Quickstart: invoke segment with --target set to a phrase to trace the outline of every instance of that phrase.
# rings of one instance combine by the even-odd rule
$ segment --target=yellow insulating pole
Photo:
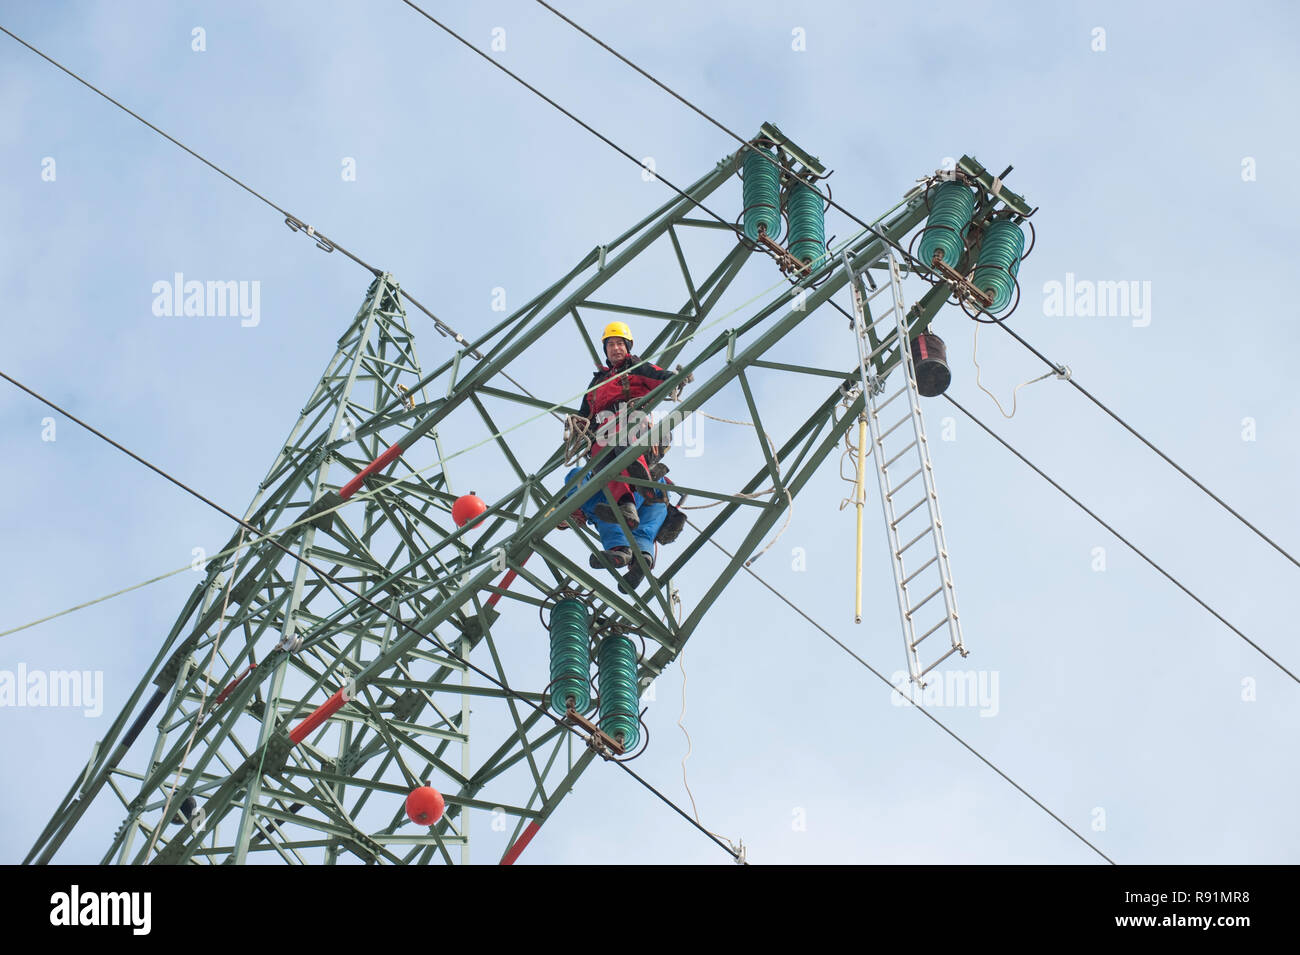
[[[855,623],[861,623],[862,613],[863,510],[865,502],[865,447],[867,439],[867,417],[864,411],[858,418],[858,436],[855,498],[857,511],[856,530],[855,618]]]

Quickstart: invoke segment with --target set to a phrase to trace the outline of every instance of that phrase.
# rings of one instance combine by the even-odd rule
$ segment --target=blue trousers
[[[632,532],[638,548],[651,556],[654,552],[654,540],[668,514],[667,501],[656,500],[647,502],[640,488],[633,487],[633,492],[638,514],[639,525]],[[604,550],[630,546],[620,524],[600,520],[595,516],[594,507],[604,499],[604,494],[596,494],[581,507],[583,513],[597,528]],[[583,469],[574,467],[566,477],[566,483]],[[591,475],[584,475],[582,484],[586,483]]]

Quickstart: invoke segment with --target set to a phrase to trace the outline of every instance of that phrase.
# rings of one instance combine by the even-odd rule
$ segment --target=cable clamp
[[[303,231],[316,242],[317,247],[328,253],[334,251],[335,246],[325,237],[317,233],[313,227],[291,216],[286,216],[285,223],[293,232]]]
[[[328,253],[334,251],[334,247],[332,243],[322,235],[318,235],[312,226],[308,226],[306,230],[309,237],[315,239],[317,247]]]
[[[1068,365],[1061,364],[1055,372],[1054,377],[1060,380],[1067,381],[1071,380],[1072,371]]]

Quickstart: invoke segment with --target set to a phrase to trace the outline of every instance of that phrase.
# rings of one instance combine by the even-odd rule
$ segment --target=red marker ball
[[[482,515],[487,509],[486,503],[473,493],[459,497],[453,504],[452,515],[454,521],[458,527],[462,527]]]
[[[436,790],[429,786],[423,786],[412,791],[408,796],[406,802],[406,810],[409,818],[418,825],[430,826],[436,823],[443,815],[445,804],[442,795]]]

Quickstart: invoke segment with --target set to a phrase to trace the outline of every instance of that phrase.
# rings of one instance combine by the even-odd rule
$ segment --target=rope
[[[563,463],[567,466],[577,463],[580,457],[590,454],[593,443],[590,433],[590,420],[580,415],[569,415],[564,420],[564,431],[565,455]]]
[[[686,764],[693,750],[693,745],[690,735],[683,723],[687,705],[687,673],[684,667],[684,647],[677,660],[682,673],[682,704],[677,723],[686,738],[687,744],[687,750],[681,761],[683,781],[695,818],[699,821],[698,809],[688,782]]]
[[[769,550],[784,533],[791,523],[793,514],[793,499],[790,491],[786,488],[785,493],[787,501],[787,515],[786,520],[775,536],[756,554],[744,562],[747,568]]]
[[[734,425],[751,427],[761,432],[764,439],[768,442],[776,472],[779,473],[780,463],[776,445],[768,433],[750,421],[730,419],[710,414],[697,409],[696,413],[713,420]],[[779,540],[791,523],[793,514],[793,499],[788,489],[784,489],[787,502],[787,516],[785,522],[773,538],[759,551],[745,562],[746,567],[761,557]],[[748,499],[757,499],[776,492],[777,488],[773,485],[755,492],[735,492],[730,496]],[[726,502],[719,500],[708,504],[690,506],[679,503],[678,508],[682,510],[708,509]]]
[[[701,828],[705,828],[700,820],[697,805],[687,779],[686,761],[691,756],[693,749],[691,738],[683,722],[687,706],[686,688],[687,684],[687,673],[684,667],[684,646],[677,658],[677,662],[682,673],[682,705],[677,724],[685,736],[688,744],[686,752],[681,761],[683,781],[692,809],[696,822]],[[738,859],[744,859],[743,840],[736,844],[726,837],[706,829],[709,834],[726,842]]]
[[[695,413],[707,418],[724,423],[754,428],[758,428],[754,423],[749,421],[735,420],[709,414],[698,409]],[[776,492],[777,488],[773,485],[755,492],[736,492],[731,496],[749,499],[755,499]],[[780,466],[779,457],[776,446],[768,433],[764,430],[762,434],[767,441],[771,450],[773,461],[779,474]],[[706,509],[714,507],[726,502],[720,500],[708,504],[688,506],[679,505],[680,509]]]
[[[841,480],[851,484],[854,488],[854,497],[843,498],[838,506],[841,511],[850,504],[856,504],[856,494],[858,478],[856,460],[857,446],[852,440],[851,436],[852,428],[846,428],[844,432],[845,451],[842,453],[839,464],[839,476]],[[853,477],[847,476],[844,471],[846,458],[852,463]],[[846,394],[841,403],[843,407],[847,411],[851,403],[850,397]],[[842,419],[836,418],[833,406],[831,411],[833,426],[838,427]],[[872,455],[875,446],[867,448],[863,458]]]
[[[978,347],[978,338],[981,322],[975,322],[973,356],[976,372],[976,384],[978,388],[991,398],[1004,418],[1011,419],[1016,411],[1017,396],[1020,389],[1026,386],[1043,380],[1049,377],[1055,377],[1061,380],[1069,380],[1071,376],[1070,368],[1062,364],[1060,371],[1051,371],[1017,385],[1013,391],[1012,411],[1009,415],[1002,407],[996,396],[980,384],[980,366],[977,359]]]

